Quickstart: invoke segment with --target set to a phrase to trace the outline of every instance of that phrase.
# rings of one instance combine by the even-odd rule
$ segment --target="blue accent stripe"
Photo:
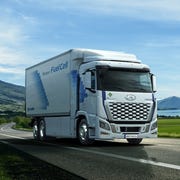
[[[77,88],[78,77],[78,73],[77,70],[72,70],[74,71],[71,71],[72,82],[73,88]]]
[[[33,72],[33,76],[35,81],[35,85],[37,89],[38,94],[40,98],[41,106],[42,109],[47,109],[47,107],[49,104],[49,102],[44,88],[40,75],[40,74],[37,70]]]
[[[105,103],[104,103],[106,99],[106,92],[104,91],[102,91],[102,99],[103,103],[102,101],[103,105],[105,112],[106,112]],[[106,114],[107,114],[108,113],[106,113]]]
[[[85,87],[82,80],[80,78],[80,103],[82,103],[86,100],[84,99],[88,97],[88,95],[86,91]]]
[[[102,101],[104,109],[105,112],[107,117],[108,117],[107,114],[105,106],[106,94],[106,92],[104,91],[102,91]]]
[[[104,103],[106,99],[106,95],[105,91],[102,91],[102,95],[103,105],[105,108],[105,104]]]

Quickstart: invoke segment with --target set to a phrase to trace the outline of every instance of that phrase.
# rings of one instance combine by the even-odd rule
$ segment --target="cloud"
[[[81,13],[83,12],[85,16],[87,12],[88,13],[93,13],[114,16],[119,16],[149,20],[171,20],[180,21],[180,1],[178,0],[153,0],[149,1],[141,0],[128,0],[124,1],[110,0],[95,0],[97,1],[79,0],[76,1],[72,0],[61,1],[57,0],[45,1],[43,0],[39,1],[31,0],[30,3],[36,3],[39,7],[51,9],[56,10],[65,11],[71,13],[71,9],[77,13]]]
[[[0,45],[2,45],[7,44],[13,46],[17,45],[21,45],[29,40],[31,37],[32,30],[35,29],[38,25],[38,21],[36,17],[27,15],[21,10],[18,11],[16,6],[14,7],[10,5],[8,7],[8,2],[7,5],[1,5],[0,8],[0,40],[1,38]],[[20,1],[21,0],[17,1],[20,2]]]
[[[166,39],[162,41],[162,40],[157,41],[159,40],[152,40],[144,44],[145,46],[155,48],[160,48],[175,47],[180,47],[180,39],[176,38],[177,39],[170,39],[166,38]]]
[[[37,25],[39,23],[37,19],[38,18],[36,18],[32,16],[28,16],[22,13],[18,13],[20,17],[21,17],[24,22],[24,23],[33,25]]]
[[[19,75],[25,74],[24,73],[24,69],[15,67],[13,68],[9,68],[0,66],[0,73],[7,74],[11,74],[16,75],[14,74]]]
[[[178,96],[179,98],[179,92],[176,90],[180,88],[179,85],[174,85],[173,83],[173,89],[170,84],[169,87],[166,83],[166,85],[160,85],[158,86],[157,97],[160,99],[166,98],[170,96]]]
[[[38,23],[34,17],[32,17],[26,16],[21,13],[17,12],[9,13],[2,14],[4,13],[0,12],[0,36],[1,42],[0,40],[0,45],[4,45],[7,44],[12,46],[16,46],[21,45],[31,39],[31,34],[32,34],[31,30],[36,28],[36,26]],[[1,12],[1,7],[0,10]]]
[[[3,43],[3,45],[6,44],[13,46],[14,45],[19,45],[25,41],[29,39],[29,37],[23,33],[23,31],[18,27],[17,26],[3,25],[4,28],[3,29],[1,28],[0,34],[1,43],[0,41],[1,46]],[[2,26],[1,24],[0,27],[3,27]]]
[[[20,65],[25,67],[31,64],[32,58],[30,54],[29,55],[28,50],[32,48],[30,44],[32,32],[31,33],[32,28],[36,28],[37,23],[36,18],[29,16],[27,16],[20,12],[15,10],[17,8],[11,8],[11,6],[7,7],[8,6],[1,6],[0,9],[0,65],[8,65],[13,66],[17,65],[18,66]],[[1,67],[1,73],[12,73],[15,71],[12,69],[2,69]]]
[[[23,64],[28,62],[24,60],[26,60],[30,59],[26,56],[28,55],[23,54],[23,52],[19,52],[15,49],[10,48],[6,47],[4,47],[0,46],[0,64],[7,65],[23,65]]]

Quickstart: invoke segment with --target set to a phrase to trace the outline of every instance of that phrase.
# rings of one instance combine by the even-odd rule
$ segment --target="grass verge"
[[[163,119],[159,118],[158,121],[158,136],[161,137],[167,137],[176,138],[180,138],[180,119],[163,118],[161,118]]]
[[[52,180],[60,179],[77,180],[84,179],[57,167],[52,165],[33,157],[10,146],[6,144],[0,142],[0,179],[3,180],[10,180],[14,179],[23,180],[47,180],[54,179]]]

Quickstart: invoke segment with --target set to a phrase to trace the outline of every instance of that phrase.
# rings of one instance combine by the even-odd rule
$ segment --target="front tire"
[[[79,124],[78,129],[78,136],[79,142],[83,145],[89,145],[93,143],[94,141],[94,140],[89,138],[89,132],[88,125],[85,119],[82,119]]]
[[[139,145],[143,139],[141,138],[137,139],[127,139],[128,143],[132,145]]]

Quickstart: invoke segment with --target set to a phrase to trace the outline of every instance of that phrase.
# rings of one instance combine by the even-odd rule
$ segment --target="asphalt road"
[[[32,133],[30,132],[19,131],[11,129],[12,124],[7,124],[9,125],[0,126],[0,141],[9,144],[34,156],[38,158],[53,164],[61,168],[78,175],[86,179],[115,179],[132,180],[136,179],[141,180],[151,179],[164,180],[180,180],[180,139],[171,139],[163,138],[143,140],[143,142],[138,146],[134,146],[130,145],[123,140],[119,141],[119,140],[112,142],[96,142],[94,145],[85,147],[79,145],[75,140],[59,139],[57,140],[53,139],[46,142],[37,142],[32,139]]]

